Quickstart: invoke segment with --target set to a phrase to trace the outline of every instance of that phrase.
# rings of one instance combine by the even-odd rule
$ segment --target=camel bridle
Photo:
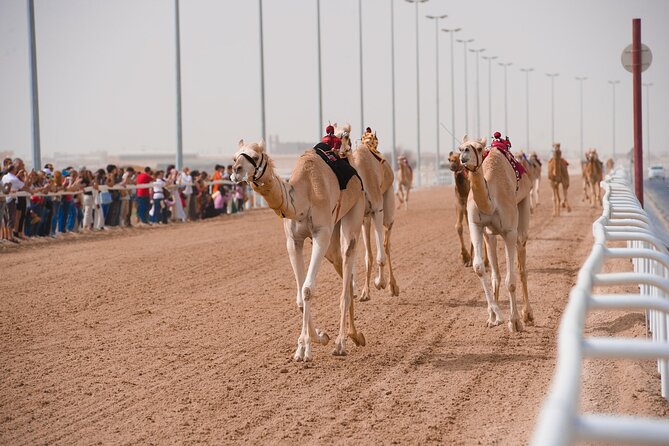
[[[268,158],[266,158],[264,153],[261,154],[260,162],[256,163],[254,159],[250,156],[244,152],[241,152],[241,155],[254,167],[254,171],[250,181],[257,185],[259,180],[262,178],[266,171],[269,162]],[[260,173],[258,176],[258,171]]]
[[[471,145],[469,145],[470,149],[472,149],[475,154],[476,158],[476,166],[472,169],[467,166],[467,164],[462,163],[465,169],[466,169],[471,172],[475,172],[479,169],[482,164],[482,155],[480,158],[479,156],[477,148],[476,148]]]

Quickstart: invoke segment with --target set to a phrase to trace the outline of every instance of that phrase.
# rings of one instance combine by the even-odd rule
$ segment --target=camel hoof
[[[521,332],[523,331],[523,327],[519,319],[515,321],[509,320],[508,324],[509,330],[509,331],[513,333],[516,332]]]
[[[366,340],[363,333],[359,331],[356,334],[350,333],[349,336],[352,340],[356,346],[365,346],[366,344]]]
[[[492,321],[489,319],[486,323],[486,327],[488,328],[492,328],[498,326],[502,323],[502,321],[498,319],[494,321]]]
[[[329,343],[330,339],[329,335],[324,331],[323,331],[319,329],[316,330],[318,342],[322,345],[326,345]]]
[[[370,301],[370,294],[368,290],[363,290],[363,291],[360,297],[360,302]]]
[[[375,279],[374,282],[374,284],[377,290],[385,289],[387,285],[386,280],[381,280]]]
[[[529,326],[533,326],[534,324],[534,317],[532,313],[533,312],[527,312],[523,311],[522,314],[524,323]]]
[[[294,355],[294,359],[297,363],[298,362],[302,361],[304,357],[304,353],[305,349],[304,346],[300,345],[297,349]]]
[[[400,288],[399,287],[396,283],[392,282],[391,281],[390,288],[391,292],[391,296],[399,296],[400,292]]]

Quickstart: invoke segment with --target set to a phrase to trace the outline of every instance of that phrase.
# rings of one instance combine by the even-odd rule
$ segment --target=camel
[[[529,194],[531,187],[530,177],[517,171],[502,149],[495,148],[497,144],[504,145],[504,141],[496,140],[484,159],[486,138],[469,140],[465,134],[460,148],[460,161],[469,171],[471,190],[468,201],[468,218],[470,233],[474,247],[473,268],[483,287],[488,306],[487,327],[499,325],[503,320],[498,302],[499,298],[500,277],[497,255],[497,235],[501,235],[505,245],[507,272],[505,283],[509,294],[510,308],[508,327],[511,332],[520,331],[523,327],[517,310],[516,297],[515,261],[517,258],[522,288],[522,294],[524,305],[521,314],[523,321],[528,325],[533,324],[534,316],[530,305],[527,286],[526,251],[530,214]],[[483,243],[484,237],[491,267],[492,291],[487,277],[483,260]]]
[[[530,156],[529,163],[530,168],[529,171],[533,179],[531,195],[532,203],[533,207],[539,206],[539,193],[541,176],[542,164],[538,157],[537,152],[532,152]]]
[[[581,202],[590,201],[590,194],[591,186],[589,182],[589,178],[588,178],[586,169],[587,163],[587,153],[585,161],[581,160],[581,169],[583,189],[583,194]]]
[[[530,193],[530,212],[533,213],[535,205],[534,200],[534,196],[535,178],[536,172],[531,164],[530,160],[522,150],[515,155],[516,160],[520,163],[528,174],[531,182],[532,187]],[[539,168],[539,176],[540,174],[540,166]]]
[[[351,177],[344,190],[340,190],[338,179],[332,170],[314,150],[307,150],[300,156],[289,180],[282,179],[275,173],[272,162],[265,150],[264,141],[246,144],[242,139],[234,158],[232,180],[238,183],[247,179],[255,191],[264,197],[267,203],[283,220],[287,248],[297,285],[296,301],[303,314],[301,331],[294,356],[295,361],[312,361],[312,340],[325,346],[329,340],[327,333],[315,328],[311,316],[311,302],[316,293],[316,278],[324,257],[332,262],[343,281],[340,303],[339,335],[336,340],[333,354],[337,356],[346,355],[346,339],[347,333],[356,345],[365,346],[365,336],[355,328],[352,295],[352,270],[355,260],[355,251],[365,210],[365,203],[361,180]],[[303,251],[304,241],[308,238],[312,239],[312,256],[305,276]],[[346,315],[350,324],[347,329]]]
[[[606,172],[609,173],[613,170],[615,164],[613,159],[612,158],[608,158],[605,164],[606,168]]]
[[[388,283],[385,276],[385,265],[388,264],[390,292],[392,296],[399,296],[399,289],[392,268],[390,249],[390,237],[394,221],[395,199],[393,188],[394,174],[392,168],[378,151],[378,137],[369,129],[362,137],[362,141],[355,150],[351,150],[350,131],[350,124],[346,124],[340,127],[335,124],[335,134],[342,139],[342,147],[340,155],[347,157],[362,179],[366,198],[366,208],[362,228],[365,247],[366,271],[366,278],[360,301],[366,301],[370,299],[370,280],[372,272],[374,259],[371,241],[372,226],[374,230],[377,251],[376,258],[378,266],[378,275],[373,282],[377,289],[385,289]]]
[[[450,166],[450,170],[453,171],[454,179],[454,183],[456,214],[456,223],[455,227],[459,237],[461,246],[461,258],[464,266],[468,267],[471,266],[471,259],[473,252],[473,244],[470,243],[470,250],[468,252],[464,242],[462,220],[468,221],[467,202],[470,190],[470,186],[467,171],[460,161],[458,153],[450,152],[448,158]]]
[[[548,164],[548,178],[551,183],[551,187],[553,192],[553,216],[560,216],[560,207],[566,208],[568,212],[571,212],[571,208],[568,202],[569,175],[568,170],[568,162],[562,158],[560,143],[553,143],[553,155]],[[559,188],[561,184],[565,200],[561,200]]]
[[[587,182],[590,188],[590,199],[591,207],[595,207],[597,204],[601,205],[601,192],[600,183],[603,177],[603,164],[599,159],[596,149],[590,149],[586,154],[585,174],[587,179]]]
[[[398,169],[396,175],[398,182],[398,186],[396,194],[399,202],[397,206],[398,210],[402,203],[404,203],[406,209],[408,210],[409,193],[412,186],[413,178],[413,172],[405,155],[400,155],[398,158]]]

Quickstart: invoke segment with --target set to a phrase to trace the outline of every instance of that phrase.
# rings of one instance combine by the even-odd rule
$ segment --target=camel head
[[[597,161],[598,159],[598,155],[596,149],[592,148],[590,148],[586,153],[586,160],[591,161]]]
[[[256,182],[262,178],[267,172],[270,162],[269,158],[265,152],[265,143],[262,138],[258,143],[245,143],[243,139],[239,141],[239,149],[233,157],[233,172],[230,177],[231,181],[238,183],[243,181]]]
[[[483,164],[483,152],[486,147],[487,139],[485,138],[469,140],[467,134],[463,138],[462,144],[459,146],[460,154],[459,158],[462,165],[470,171],[476,171]]]
[[[450,170],[454,172],[457,172],[461,170],[462,166],[460,162],[460,158],[458,153],[451,151],[448,156],[449,166]]]
[[[351,153],[352,149],[352,145],[350,137],[351,126],[348,122],[339,126],[336,122],[333,126],[335,127],[335,136],[341,139],[342,145],[341,143],[340,156],[345,157]]]
[[[552,152],[554,157],[559,158],[561,157],[561,154],[560,143],[554,143],[553,145]]]

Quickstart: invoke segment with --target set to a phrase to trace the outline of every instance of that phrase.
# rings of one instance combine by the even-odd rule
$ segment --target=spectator
[[[237,184],[235,187],[235,197],[237,206],[237,210],[238,212],[242,212],[244,208],[244,204],[246,200],[246,183],[242,183],[244,184]]]
[[[164,217],[163,208],[164,192],[164,188],[166,184],[164,178],[164,172],[160,170],[156,172],[156,177],[153,182],[153,203],[151,223],[163,223]]]
[[[150,203],[151,191],[147,188],[138,188],[136,193],[137,199],[137,212],[140,223],[144,224],[148,224],[148,215]],[[141,172],[137,177],[136,184],[138,185],[150,184],[153,180],[151,176],[151,167],[145,167],[144,172]]]
[[[59,216],[61,209],[61,204],[63,197],[59,195],[52,197],[52,214],[50,232],[50,236],[55,237],[56,236],[58,227]],[[63,192],[63,176],[61,171],[54,171],[53,177],[51,180],[51,192]]]
[[[192,184],[193,182],[193,176],[191,176],[190,168],[185,167],[179,177],[179,185],[183,188],[183,192],[185,200],[185,211],[188,220],[194,220],[195,212],[195,206],[196,204],[193,198],[193,192],[194,192]]]
[[[18,217],[17,204],[18,200],[17,197],[7,197],[7,223],[8,239],[14,243],[18,237],[17,228],[17,215]],[[10,184],[9,192],[16,192],[28,189],[25,184],[16,174],[16,164],[12,164],[7,167],[7,170],[1,181],[3,185]],[[5,185],[5,191],[7,188]]]
[[[83,169],[81,179],[81,184],[84,189],[82,200],[83,210],[83,216],[82,225],[84,231],[89,231],[93,229],[93,216],[95,204],[95,198],[92,190],[86,190],[87,188],[91,189],[96,182],[91,172]]]
[[[121,190],[121,197],[120,225],[126,227],[131,227],[132,203],[132,194],[131,190]],[[136,173],[133,167],[128,167],[122,175],[121,186],[134,185],[136,181]]]

